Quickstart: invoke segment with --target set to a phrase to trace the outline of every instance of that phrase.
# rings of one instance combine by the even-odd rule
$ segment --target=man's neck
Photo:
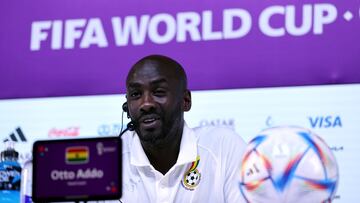
[[[172,139],[166,144],[162,144],[162,146],[161,147],[157,146],[152,146],[142,145],[145,152],[150,162],[153,167],[164,175],[176,164],[180,150],[180,147],[183,129],[179,130],[174,136],[171,136],[167,137]]]

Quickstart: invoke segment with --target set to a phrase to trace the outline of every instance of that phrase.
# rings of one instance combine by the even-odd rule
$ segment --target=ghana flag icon
[[[86,146],[76,146],[74,147],[67,147],[66,150],[66,155],[65,159],[67,164],[81,164],[88,163],[89,159],[89,148]]]

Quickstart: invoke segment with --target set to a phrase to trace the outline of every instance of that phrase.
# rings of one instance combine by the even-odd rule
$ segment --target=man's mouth
[[[155,128],[159,126],[160,124],[160,120],[159,116],[155,115],[145,115],[147,116],[142,116],[144,117],[140,119],[140,125],[144,128]]]
[[[156,118],[146,118],[148,119],[144,119],[143,122],[146,123],[150,123],[156,120]]]

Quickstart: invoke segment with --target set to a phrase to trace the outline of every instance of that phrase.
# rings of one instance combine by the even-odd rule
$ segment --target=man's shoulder
[[[200,139],[203,138],[209,139],[210,138],[215,140],[222,139],[235,139],[240,137],[235,131],[234,129],[228,127],[222,126],[203,126],[201,127],[197,127],[193,128],[193,130],[198,138]]]
[[[203,127],[199,127],[193,128],[193,130],[198,140],[198,146],[203,147],[213,151],[214,150],[224,150],[229,149],[230,151],[230,148],[235,147],[245,148],[245,143],[241,136],[235,132],[232,128],[224,127],[210,126],[207,126]]]
[[[129,131],[125,132],[121,137],[122,143],[122,151],[123,153],[127,153],[130,152],[131,145],[132,141],[133,143],[134,131]]]

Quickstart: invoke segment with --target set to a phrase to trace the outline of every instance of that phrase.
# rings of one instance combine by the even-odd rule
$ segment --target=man
[[[184,120],[184,112],[191,110],[191,94],[187,87],[187,77],[181,65],[172,59],[164,56],[152,55],[141,59],[130,69],[126,82],[126,100],[125,109],[133,124],[135,132],[129,131],[122,136],[123,144],[123,190],[121,202],[238,202],[243,202],[239,188],[240,170],[240,164],[245,145],[242,139],[230,129],[209,127],[192,129],[187,126]]]

